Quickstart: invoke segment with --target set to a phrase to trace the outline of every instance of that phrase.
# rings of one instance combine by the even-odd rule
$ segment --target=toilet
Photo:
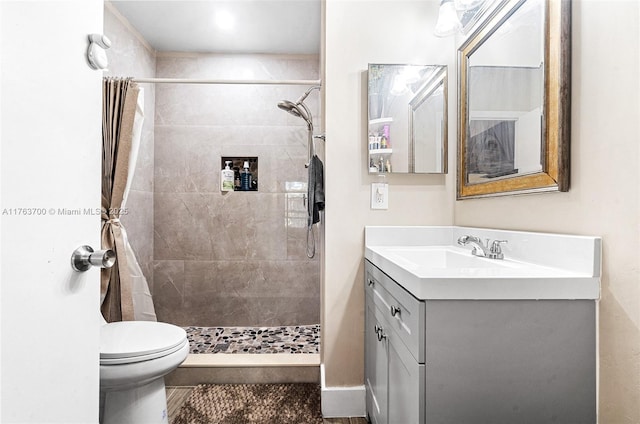
[[[100,337],[100,424],[167,424],[168,420],[164,376],[179,366],[188,355],[189,347],[186,333],[182,328],[165,323],[146,321],[103,322]]]

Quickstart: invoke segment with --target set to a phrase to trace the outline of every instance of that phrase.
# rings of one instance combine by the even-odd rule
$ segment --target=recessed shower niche
[[[228,162],[229,167],[233,172],[233,188],[226,190],[222,189],[223,180],[221,183],[221,187],[222,191],[258,191],[258,157],[233,157],[223,156],[221,159],[221,170],[225,171]],[[221,174],[221,177],[224,181],[224,174]]]

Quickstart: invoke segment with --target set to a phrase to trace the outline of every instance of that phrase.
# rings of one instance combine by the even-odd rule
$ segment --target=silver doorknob
[[[87,271],[92,266],[96,266],[102,268],[111,268],[115,263],[116,259],[116,255],[114,251],[109,249],[107,250],[102,250],[94,251],[90,246],[84,245],[76,249],[73,253],[71,259],[71,265],[74,270],[80,272]]]

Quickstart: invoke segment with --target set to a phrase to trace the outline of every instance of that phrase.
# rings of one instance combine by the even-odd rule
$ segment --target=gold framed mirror
[[[570,97],[570,0],[504,0],[487,20],[459,49],[459,109],[457,199],[553,191],[569,191]]]

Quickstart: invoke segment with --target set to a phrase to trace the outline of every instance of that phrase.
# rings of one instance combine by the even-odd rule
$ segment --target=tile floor
[[[172,419],[176,416],[181,406],[187,399],[193,387],[189,386],[167,386],[167,400],[169,419],[169,423],[171,423]],[[359,417],[353,417],[349,418],[324,418],[324,424],[368,424],[368,422],[365,418]]]
[[[310,353],[315,354],[319,353],[320,333],[320,325],[285,326],[279,327],[199,327],[195,326],[185,327],[190,344],[190,353],[194,354],[203,353]]]

